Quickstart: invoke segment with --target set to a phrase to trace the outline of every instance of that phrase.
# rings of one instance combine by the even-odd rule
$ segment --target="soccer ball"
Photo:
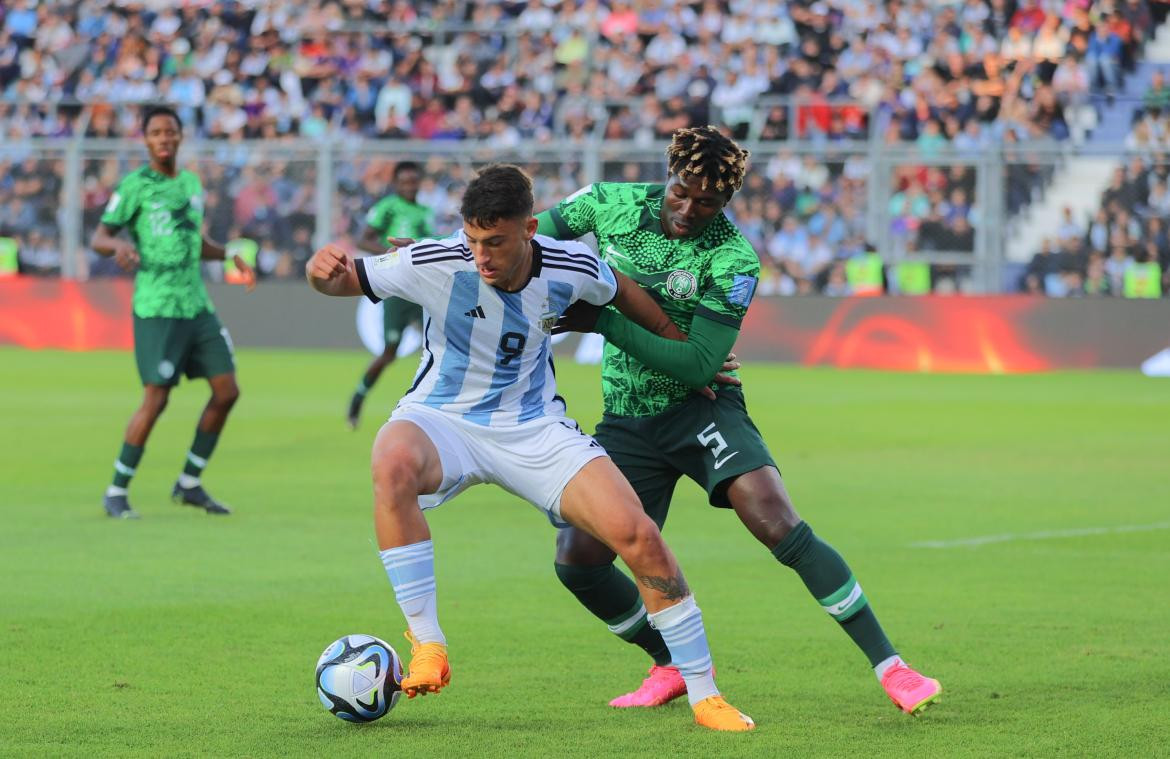
[[[353,722],[369,722],[379,719],[393,708],[401,695],[402,666],[398,655],[388,643],[374,636],[360,634],[346,635],[330,644],[317,660],[315,679],[318,697],[325,708],[340,719]]]

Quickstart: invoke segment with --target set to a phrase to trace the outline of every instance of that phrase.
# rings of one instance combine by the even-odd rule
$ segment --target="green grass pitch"
[[[313,692],[312,668],[323,646],[344,633],[375,633],[405,652],[404,625],[372,543],[368,457],[372,435],[413,373],[413,360],[394,366],[374,391],[360,431],[344,428],[344,407],[366,357],[347,352],[241,351],[242,397],[204,479],[237,513],[223,520],[170,504],[168,496],[207,393],[202,383],[181,385],[154,433],[130,493],[142,521],[114,523],[99,507],[126,421],[140,395],[130,354],[75,354],[0,350],[0,684],[0,756],[568,756],[1147,756],[1167,753],[1170,736],[1170,494],[1170,383],[1126,373],[1069,373],[1023,376],[902,375],[757,365],[744,370],[749,406],[779,461],[800,513],[850,561],[887,632],[910,662],[944,682],[944,700],[917,720],[894,710],[859,652],[808,596],[798,579],[752,540],[731,514],[706,507],[698,487],[682,482],[666,532],[704,611],[722,690],[759,725],[751,735],[717,735],[693,727],[685,702],[652,711],[611,711],[605,701],[637,684],[647,664],[640,652],[617,641],[561,588],[551,570],[554,533],[541,514],[498,489],[482,485],[432,514],[442,621],[451,644],[453,685],[441,695],[404,701],[381,722],[353,727],[326,714]],[[597,368],[558,366],[570,409],[589,430],[600,413]]]

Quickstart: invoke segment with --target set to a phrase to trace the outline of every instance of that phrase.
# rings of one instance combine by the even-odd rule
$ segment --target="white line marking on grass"
[[[1170,521],[1145,525],[1127,525],[1111,527],[1095,527],[1040,531],[1039,532],[995,535],[948,540],[936,540],[911,543],[910,547],[923,548],[977,547],[988,544],[1027,540],[1043,540],[1107,534],[1116,534],[1170,529]]]

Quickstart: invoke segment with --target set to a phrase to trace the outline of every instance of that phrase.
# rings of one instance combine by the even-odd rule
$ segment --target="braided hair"
[[[714,127],[708,126],[676,129],[667,151],[669,173],[683,178],[684,174],[702,178],[701,190],[709,189],[731,194],[740,189],[743,183],[749,151],[740,147],[736,142],[725,136]]]

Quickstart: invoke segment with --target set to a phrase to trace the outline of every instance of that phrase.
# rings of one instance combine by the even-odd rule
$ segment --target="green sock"
[[[139,462],[144,452],[144,446],[135,446],[124,442],[119,455],[114,464],[114,475],[112,483],[115,487],[124,488],[128,487],[131,479],[134,475]]]
[[[200,477],[217,443],[219,437],[219,433],[210,433],[197,429],[191,448],[187,456],[187,460],[183,470],[184,474],[194,477]]]
[[[575,566],[555,563],[556,572],[563,585],[592,613],[607,624],[610,630],[624,640],[641,648],[661,667],[671,664],[670,653],[660,633],[649,624],[646,610],[636,586],[631,579],[611,564],[600,566]]]
[[[355,394],[363,397],[368,393],[373,384],[364,373],[355,389]]]
[[[818,538],[803,520],[770,552],[783,564],[795,570],[819,604],[836,620],[874,666],[897,653],[869,607],[865,596],[845,561],[832,547]]]

